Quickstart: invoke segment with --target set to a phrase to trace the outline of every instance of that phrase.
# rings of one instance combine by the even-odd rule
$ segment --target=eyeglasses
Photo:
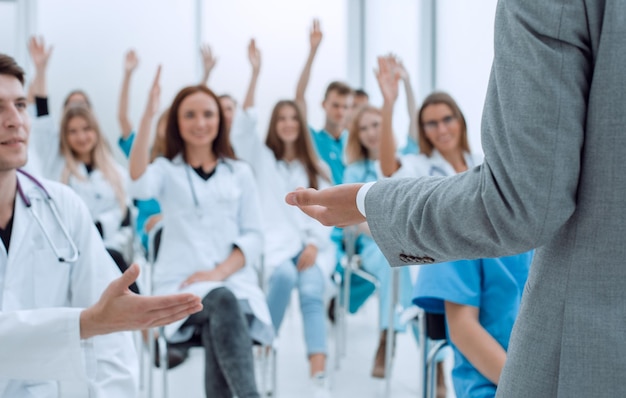
[[[442,123],[446,126],[450,126],[457,118],[453,115],[449,115],[440,120],[436,120],[430,121],[423,123],[423,127],[426,132],[432,132],[437,130],[439,126],[440,123]]]

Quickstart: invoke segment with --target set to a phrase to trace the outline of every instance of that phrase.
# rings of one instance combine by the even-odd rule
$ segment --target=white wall
[[[316,128],[322,128],[324,120],[321,104],[326,87],[332,80],[346,80],[347,68],[347,10],[346,1],[328,0],[232,0],[228,1],[208,1],[204,3],[203,18],[204,22],[202,36],[204,41],[210,44],[219,61],[209,81],[209,86],[219,93],[228,93],[234,96],[239,102],[243,101],[250,76],[250,68],[247,56],[247,46],[250,38],[254,38],[262,54],[262,67],[258,85],[256,99],[259,116],[259,131],[265,135],[271,111],[278,100],[294,98],[298,78],[309,52],[309,29],[314,18],[320,19],[323,38],[312,69],[310,82],[306,93],[309,123]]]
[[[466,118],[471,148],[478,153],[482,153],[480,138],[481,117],[493,55],[493,32],[495,12],[497,0],[468,1],[448,0],[437,0],[437,89],[446,91],[452,95],[458,103]]]
[[[370,96],[370,102],[375,106],[382,106],[382,97],[373,71],[377,66],[377,57],[391,52],[397,55],[402,61],[410,75],[414,92],[417,96],[418,90],[416,84],[418,76],[421,72],[420,68],[423,61],[423,55],[418,52],[420,36],[418,22],[420,18],[420,7],[417,0],[390,0],[365,2],[366,6],[365,53],[365,88]],[[405,143],[409,125],[409,119],[404,88],[401,84],[400,93],[394,111],[394,132],[400,147]],[[420,98],[415,98],[419,105]]]
[[[117,0],[56,0],[38,2],[37,30],[55,48],[50,62],[48,83],[51,109],[56,115],[60,115],[63,100],[69,91],[77,88],[84,89],[92,99],[95,111],[106,134],[114,140],[119,134],[116,115],[119,91],[123,70],[123,58],[126,50],[132,47],[138,52],[140,61],[131,90],[131,118],[137,126],[146,101],[148,89],[158,64],[163,64],[162,81],[162,103],[165,107],[180,87],[195,81],[194,61],[196,56],[193,25],[194,1],[150,0],[135,1]]]
[[[147,91],[157,64],[163,63],[162,102],[164,108],[182,86],[196,82],[199,77],[198,40],[209,42],[218,58],[218,63],[208,84],[219,93],[229,92],[242,101],[251,71],[246,56],[246,44],[251,37],[255,37],[264,59],[258,88],[259,130],[265,133],[270,111],[277,100],[294,96],[296,82],[308,51],[308,32],[312,18],[320,18],[324,37],[313,68],[307,96],[309,107],[309,122],[317,128],[324,123],[320,104],[326,85],[333,80],[343,80],[357,86],[360,79],[348,74],[349,49],[359,43],[348,42],[351,12],[354,12],[354,0],[349,12],[348,0],[260,0],[203,1],[201,16],[196,15],[196,0],[32,0],[28,4],[34,11],[36,32],[44,35],[55,47],[49,73],[49,85],[52,111],[59,114],[63,97],[73,88],[82,88],[89,92],[104,130],[112,139],[118,136],[116,113],[124,52],[131,46],[138,51],[141,61],[131,89],[131,116],[137,124],[145,103]],[[480,121],[493,52],[493,23],[496,1],[466,2],[455,0],[437,0],[437,88],[451,93],[459,103],[467,118],[472,148],[480,153]],[[411,75],[415,92],[423,92],[425,88],[416,86],[428,55],[420,53],[420,4],[413,0],[367,0],[365,4],[365,88],[370,94],[373,103],[380,105],[381,98],[373,73],[377,56],[392,51],[402,58]],[[401,90],[394,121],[399,144],[405,141],[408,121],[403,89]],[[195,26],[198,19],[203,26]]]
[[[0,52],[15,57],[16,53],[17,41],[16,33],[17,29],[17,3],[12,1],[0,1]]]

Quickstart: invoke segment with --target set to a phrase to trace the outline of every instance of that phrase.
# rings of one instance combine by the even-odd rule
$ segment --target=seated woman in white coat
[[[134,198],[157,198],[163,211],[163,230],[158,258],[155,264],[154,291],[157,295],[184,291],[192,292],[203,298],[204,311],[165,328],[165,337],[172,342],[184,341],[198,333],[205,350],[205,390],[207,397],[236,396],[240,398],[259,397],[255,383],[252,350],[252,340],[270,345],[274,335],[264,295],[259,286],[253,263],[259,259],[262,251],[262,232],[257,188],[250,167],[243,162],[235,160],[222,120],[222,111],[217,96],[205,86],[186,87],[177,94],[170,108],[167,122],[165,155],[149,164],[150,125],[158,111],[160,67],[152,86],[146,109],[141,121],[130,158],[130,175],[133,180],[132,191]]]
[[[329,173],[318,159],[314,151],[303,115],[294,101],[281,101],[276,104],[272,113],[265,144],[261,142],[256,133],[256,121],[251,109],[253,96],[248,95],[239,119],[242,123],[234,125],[231,139],[237,155],[252,165],[261,195],[265,233],[264,264],[270,277],[267,298],[275,330],[279,330],[294,287],[298,289],[300,305],[304,324],[304,335],[314,388],[324,390],[326,386],[325,364],[327,348],[324,303],[325,286],[335,265],[335,247],[330,239],[331,229],[286,204],[283,199],[287,193],[299,187],[323,188],[330,186]],[[255,55],[251,54],[253,71],[258,62],[253,61]]]

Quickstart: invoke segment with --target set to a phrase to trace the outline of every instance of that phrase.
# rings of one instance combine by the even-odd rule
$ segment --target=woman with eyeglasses
[[[491,259],[462,260],[421,267],[415,287],[413,302],[429,313],[444,314],[447,326],[447,335],[455,356],[452,377],[456,395],[466,397],[493,397],[506,359],[506,352],[512,328],[519,309],[522,293],[532,258],[532,251],[520,255]],[[481,163],[481,159],[470,153],[465,119],[458,106],[449,94],[440,92],[430,93],[420,108],[417,119],[420,154],[412,154],[396,157],[392,126],[393,106],[397,97],[399,79],[393,59],[379,57],[379,71],[377,77],[384,98],[383,113],[383,136],[380,155],[382,172],[385,176],[406,177],[439,176],[443,178],[467,171]],[[439,371],[437,396],[445,396],[441,365]]]

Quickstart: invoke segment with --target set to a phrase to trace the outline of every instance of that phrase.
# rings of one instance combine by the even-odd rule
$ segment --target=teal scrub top
[[[413,303],[430,313],[444,314],[444,301],[447,301],[479,308],[479,322],[486,330],[507,351],[512,328],[519,310],[522,294],[532,259],[533,251],[513,256],[490,259],[464,260],[424,266],[420,268],[414,291]],[[455,364],[452,373],[456,395],[460,397],[478,398],[495,396],[496,386],[475,369],[454,345],[450,342],[454,352]]]
[[[318,156],[330,167],[333,183],[334,184],[340,184],[343,182],[343,178],[345,166],[344,161],[344,150],[348,134],[347,130],[343,132],[337,140],[324,129],[317,131],[311,127],[309,128]]]

